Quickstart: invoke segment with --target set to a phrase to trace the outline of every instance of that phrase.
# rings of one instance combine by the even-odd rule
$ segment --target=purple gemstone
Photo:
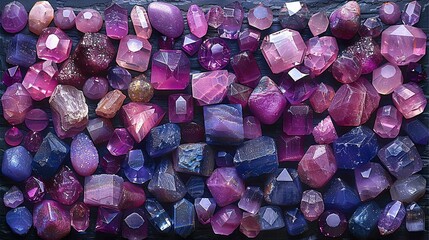
[[[78,202],[70,209],[71,225],[76,231],[81,232],[85,232],[89,226],[90,210],[83,202]]]
[[[132,77],[128,70],[124,68],[117,66],[110,68],[108,73],[107,78],[111,87],[115,89],[124,90],[128,89],[128,87],[132,80]]]
[[[250,186],[248,186],[245,191],[243,195],[238,203],[239,208],[252,214],[257,214],[261,206],[261,204],[263,200],[263,193],[260,187]]]
[[[306,27],[310,17],[309,13],[310,13],[306,4],[306,3],[298,1],[294,1],[292,2],[288,2],[284,4],[280,10],[279,16],[279,20],[282,27],[285,28],[291,29],[298,30],[304,29]]]
[[[187,56],[180,50],[161,50],[152,55],[152,62],[151,83],[154,89],[159,90],[182,90],[186,88],[189,84],[190,72],[190,62]]]
[[[250,88],[246,86],[234,82],[228,86],[227,97],[230,103],[235,104],[240,104],[244,110],[246,107],[248,103],[248,100],[253,90],[253,89]]]
[[[316,76],[324,72],[335,60],[337,58],[339,49],[335,38],[330,36],[325,36],[321,37],[315,37],[311,38],[306,42],[307,48],[303,62],[305,66],[309,68],[312,74]]]
[[[211,218],[210,222],[214,233],[218,235],[223,235],[227,236],[233,233],[235,229],[239,227],[243,214],[242,212],[237,206],[233,205],[228,205],[218,210]]]
[[[283,133],[276,140],[277,149],[279,162],[292,161],[300,161],[301,159],[304,155],[304,138],[301,136],[287,136],[287,135]]]
[[[111,174],[116,174],[120,169],[123,161],[125,157],[124,155],[122,156],[114,156],[107,152],[101,157],[100,162],[99,164],[104,171],[104,173]]]
[[[49,117],[47,113],[44,110],[35,108],[35,109],[30,110],[26,115],[25,119],[25,123],[26,127],[35,132],[39,132],[43,130],[48,126],[49,122]]]
[[[392,180],[390,176],[379,163],[369,162],[369,163],[359,166],[354,170],[354,174],[355,178],[356,186],[361,201],[364,201],[375,198],[385,190],[389,188],[392,182]]]
[[[271,8],[265,6],[261,3],[255,7],[249,10],[247,17],[248,19],[249,25],[256,28],[260,30],[264,30],[270,28],[272,24],[273,20],[273,14]]]
[[[184,143],[194,143],[203,142],[205,138],[205,131],[204,127],[199,124],[194,122],[189,122],[191,123],[186,123],[181,125],[181,141]]]
[[[5,142],[10,146],[14,147],[19,145],[22,141],[24,136],[22,132],[18,128],[14,126],[6,131],[4,138]]]
[[[93,206],[101,206],[111,208],[117,208],[120,202],[122,196],[123,182],[122,177],[116,175],[110,174],[100,174],[98,175],[93,175],[85,177],[84,192],[84,203]]]
[[[122,213],[118,210],[104,208],[99,206],[95,229],[96,232],[101,232],[111,234],[118,234],[120,229],[122,217]]]
[[[39,132],[35,132],[29,131],[25,136],[23,140],[23,146],[29,151],[34,153],[37,152],[43,140],[43,137],[41,133]]]
[[[425,70],[421,64],[412,62],[410,63],[409,63],[406,69],[405,75],[406,79],[407,79],[414,82],[419,82],[426,79],[427,78],[427,74]]]
[[[128,153],[133,147],[134,143],[134,139],[132,137],[127,131],[125,128],[119,128],[115,129],[107,145],[107,148],[112,155],[117,156],[124,155]]]
[[[78,200],[83,190],[83,188],[74,172],[67,166],[63,166],[63,167],[54,177],[49,187],[48,191],[52,198],[53,199],[65,205],[71,205]]]
[[[206,16],[207,22],[209,27],[217,28],[223,23],[224,19],[224,11],[220,6],[214,5],[216,6],[211,7],[207,13]]]
[[[251,87],[256,87],[260,78],[261,78],[261,73],[258,65],[252,53],[252,52],[245,51],[236,55],[231,58],[231,65],[235,73],[238,82],[244,85]]]
[[[331,71],[334,78],[338,81],[342,83],[351,83],[355,81],[361,76],[362,70],[362,64],[358,58],[352,54],[347,52],[343,52],[335,61],[332,65]]]
[[[287,135],[307,135],[311,134],[313,127],[313,112],[309,105],[300,104],[302,105],[293,105],[286,109],[284,113],[283,130]]]
[[[261,124],[257,118],[253,116],[248,116],[243,119],[244,137],[246,139],[254,139],[259,137],[262,136]]]
[[[383,23],[391,25],[392,24],[394,24],[398,22],[401,16],[401,11],[398,5],[394,2],[386,2],[382,4],[379,10],[379,16]]]
[[[3,199],[3,201],[5,206],[11,208],[15,208],[22,204],[24,202],[24,198],[23,194],[21,190],[15,186],[13,186],[4,194]]]
[[[362,37],[372,37],[374,38],[380,36],[381,33],[383,28],[380,18],[376,17],[370,17],[372,18],[368,18],[362,21],[359,31],[359,35]]]
[[[320,231],[323,235],[328,237],[335,238],[340,237],[347,229],[348,222],[347,221],[346,216],[342,213],[335,210],[330,210],[326,211],[320,216],[319,221],[319,227]]]
[[[380,65],[383,61],[383,56],[380,49],[380,45],[371,37],[362,37],[356,42],[352,45],[348,47],[346,51],[350,52],[354,55],[360,60],[362,69],[362,74],[366,74],[370,73]]]
[[[60,8],[55,12],[54,19],[55,26],[63,30],[72,29],[75,25],[75,20],[76,16],[73,10],[73,8],[67,7],[63,8]]]
[[[251,28],[247,28],[240,32],[238,39],[238,44],[241,52],[242,51],[249,51],[253,52],[256,51],[259,45],[259,42],[261,35],[260,31]]]
[[[331,143],[338,138],[338,136],[332,121],[331,117],[328,114],[328,116],[317,124],[313,129],[312,133],[315,141],[319,144],[329,144]]]
[[[90,136],[94,143],[95,144],[106,142],[110,139],[113,133],[114,129],[110,119],[102,118],[97,118],[89,120],[87,127],[87,130]]]
[[[330,28],[333,35],[338,38],[345,39],[352,39],[359,29],[360,23],[360,9],[359,4],[355,1],[350,1],[345,4],[332,12],[329,18],[330,22]]]
[[[224,12],[224,19],[222,23],[218,28],[218,32],[221,38],[233,39],[237,39],[240,31],[244,16],[244,10],[240,3],[241,2],[236,1],[228,5],[223,8]]]
[[[419,21],[421,12],[421,6],[417,1],[414,1],[410,2],[405,5],[404,10],[401,17],[403,24],[412,26],[416,24]]]
[[[289,103],[294,104],[298,104],[308,99],[314,92],[317,89],[318,85],[315,79],[310,76],[310,70],[303,66],[294,68],[283,74],[280,79],[279,88],[283,95],[288,101]]]
[[[386,235],[390,234],[394,232],[401,226],[402,222],[405,218],[406,212],[404,205],[399,201],[393,201],[388,204],[387,204],[382,213],[380,216],[378,223],[378,228],[381,235]]]
[[[162,35],[163,36],[159,36],[158,41],[158,45],[159,49],[170,50],[172,50],[174,45],[174,38],[170,37],[169,37]]]
[[[225,40],[216,37],[214,38],[210,38],[205,40],[202,44],[198,53],[198,61],[202,67],[208,70],[215,70],[222,69],[229,63],[230,55],[230,49]]]
[[[218,168],[214,170],[212,174],[207,180],[206,184],[210,192],[214,198],[218,206],[222,207],[237,201],[239,200],[245,191],[245,187],[244,182],[239,176],[235,168],[231,167],[221,167],[223,168]]]
[[[2,80],[4,85],[7,87],[8,87],[14,84],[15,83],[21,83],[23,79],[21,71],[19,66],[16,66],[9,68],[5,71],[4,71]]]
[[[6,53],[6,62],[13,65],[18,65],[24,67],[29,67],[36,62],[36,47],[37,39],[33,36],[19,33],[15,35],[7,46]]]
[[[192,56],[197,53],[202,43],[202,39],[195,36],[196,35],[190,34],[188,34],[184,36],[184,42],[183,40],[182,50],[188,54],[188,55]]]
[[[378,109],[373,129],[375,133],[377,133],[380,137],[385,138],[394,138],[398,136],[401,127],[402,121],[402,115],[394,106],[390,105],[386,105]]]
[[[213,216],[216,206],[214,199],[210,198],[196,198],[194,202],[195,209],[198,219],[201,224],[206,224],[210,222],[210,218]]]
[[[125,212],[123,219],[121,233],[122,231],[122,237],[128,239],[136,240],[143,239],[147,238],[148,234],[148,221],[145,217],[145,215],[142,209],[136,209],[134,210]]]
[[[28,16],[27,12],[25,8],[21,3],[17,1],[13,1],[5,5],[3,11],[1,15],[1,21],[0,21],[3,28],[6,32],[12,33],[16,33],[22,30],[26,25],[28,20]]]
[[[152,178],[154,173],[155,167],[148,155],[144,153],[140,149],[136,149],[128,152],[125,159],[123,163],[124,174],[130,182],[137,184],[142,184],[148,181]]]
[[[182,13],[178,7],[169,3],[161,2],[151,2],[148,7],[148,16],[151,24],[153,28],[154,28],[163,35],[173,38],[177,38],[183,34],[184,28],[184,23]]]
[[[99,161],[99,157],[98,152],[94,144],[88,136],[84,133],[81,133],[75,136],[71,144],[70,149],[70,157],[72,165],[74,169],[79,175],[84,176],[88,176],[94,173],[98,167]]]
[[[61,239],[65,237],[70,233],[71,227],[71,221],[69,212],[59,203],[55,201],[51,200],[45,200],[38,204],[37,204],[33,210],[33,224],[37,231],[37,235],[43,239]]]
[[[227,88],[230,84],[229,75],[226,70],[217,70],[213,71],[199,73],[192,74],[192,91],[193,97],[197,102],[199,106],[221,103],[225,97],[227,93]]]
[[[98,100],[102,98],[107,94],[109,87],[109,83],[107,79],[103,77],[92,77],[87,80],[86,80],[84,85],[83,88],[83,92],[85,96],[89,99],[94,100]]]
[[[41,180],[33,176],[32,176],[26,180],[24,188],[24,195],[27,200],[31,202],[38,202],[42,200],[45,195],[46,191],[44,182]]]
[[[243,120],[242,115],[242,110],[241,105],[237,104],[217,104],[219,105],[204,106],[203,110],[204,114],[204,121],[206,140],[207,144],[224,145],[240,145],[244,138]]]
[[[105,24],[106,32],[107,36],[113,39],[121,39],[127,35],[128,33],[128,16],[127,9],[120,6],[116,4],[112,4],[110,7],[106,8],[104,12]]]
[[[169,121],[173,123],[177,123],[190,122],[192,121],[194,116],[193,99],[191,95],[183,94],[173,94],[168,97],[169,116]]]

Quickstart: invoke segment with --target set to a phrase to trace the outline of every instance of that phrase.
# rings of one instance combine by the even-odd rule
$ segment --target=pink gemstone
[[[149,39],[152,33],[152,28],[146,11],[144,7],[136,5],[135,5],[131,11],[130,15],[136,35],[144,39]]]
[[[111,119],[101,118],[90,119],[87,126],[87,130],[91,138],[95,145],[96,144],[102,143],[108,141],[112,135],[114,130],[113,125],[110,120]]]
[[[124,182],[123,184],[122,195],[121,200],[118,207],[122,210],[123,209],[133,209],[141,207],[145,202],[146,201],[146,197],[144,189],[140,186],[134,184],[130,182]]]
[[[318,12],[310,17],[308,24],[309,28],[313,35],[314,36],[316,36],[326,32],[327,29],[329,25],[329,20],[325,12],[321,11],[323,12]]]
[[[336,162],[335,157],[331,148],[329,145],[311,145],[301,160],[298,165],[298,174],[301,181],[307,185],[313,188],[320,188],[324,186],[330,180],[337,170],[337,166]]]
[[[201,8],[194,4],[192,4],[189,8],[187,14],[187,19],[190,31],[193,34],[199,38],[201,38],[206,35],[208,29],[208,25],[203,11]]]
[[[210,218],[212,217],[214,212],[216,208],[216,204],[212,198],[196,198],[194,202],[195,208],[196,213],[199,221],[202,224],[207,224],[210,222]]]
[[[223,235],[227,236],[233,233],[235,229],[237,229],[239,226],[242,219],[243,215],[242,211],[237,207],[234,205],[229,205],[220,209],[215,213],[211,219],[211,225],[214,233],[218,235]]]
[[[127,131],[125,128],[119,128],[115,129],[107,145],[107,148],[110,153],[114,156],[119,156],[127,154],[133,147],[134,143],[134,141],[132,137]]]
[[[35,132],[44,130],[48,125],[49,123],[49,117],[47,113],[41,109],[32,109],[26,114],[25,121],[25,125],[31,130]]]
[[[394,2],[386,2],[382,4],[379,10],[379,14],[380,18],[383,22],[383,23],[391,25],[391,24],[395,24],[400,19],[401,15],[401,11],[398,5]]]
[[[24,136],[22,132],[17,128],[14,126],[6,131],[4,138],[5,142],[10,146],[14,147],[19,145],[22,141]]]
[[[390,105],[386,105],[378,109],[375,121],[373,130],[381,137],[384,138],[394,138],[398,136],[401,127],[402,121],[402,115],[394,106]]]
[[[287,70],[293,68],[293,67],[302,63],[306,50],[306,46],[299,32],[294,30],[288,29],[284,29],[277,32],[271,34],[265,37],[261,45],[261,51],[272,72],[276,74]]]
[[[354,169],[354,173],[356,185],[357,190],[361,201],[366,201],[372,199],[376,197],[385,190],[389,188],[392,183],[392,179],[385,169],[378,163],[373,162],[369,162]]]
[[[63,166],[57,174],[53,178],[48,191],[52,198],[57,201],[63,204],[67,205],[71,205],[78,200],[83,190],[82,186],[77,178],[76,174],[67,166]]]
[[[59,28],[64,30],[71,29],[75,26],[75,20],[76,16],[72,8],[68,7],[64,7],[66,8],[62,8],[58,9],[55,13],[54,20],[55,25]]]
[[[224,10],[224,19],[222,23],[218,28],[218,32],[221,38],[233,39],[237,39],[238,38],[238,34],[241,28],[244,16],[244,10],[240,2],[238,1],[232,2],[234,3],[229,4],[223,8]]]
[[[157,126],[161,121],[165,114],[165,112],[162,108],[155,104],[147,103],[142,103],[132,102],[122,106],[122,118],[125,126],[127,130],[131,135],[137,143],[141,142],[153,127]]]
[[[39,101],[51,96],[54,90],[57,85],[56,77],[58,74],[58,69],[56,64],[52,61],[48,60],[48,61],[39,62],[30,67],[27,72],[25,76],[22,84],[27,90],[31,96],[35,101]]]
[[[208,25],[214,28],[217,28],[223,23],[224,19],[224,11],[221,7],[216,5],[210,8],[206,16],[207,21]]]
[[[198,61],[202,67],[208,70],[216,70],[225,68],[229,62],[230,58],[230,49],[226,42],[223,39],[215,37],[216,38],[209,38],[205,40],[202,44],[198,53]]]
[[[91,140],[87,135],[83,133],[79,133],[78,135],[74,137],[71,143],[70,148],[70,160],[74,170],[81,176],[88,176],[94,173],[99,165],[99,157],[98,152],[94,144]]]
[[[194,114],[193,103],[193,99],[191,95],[183,94],[173,94],[168,97],[169,116],[169,121],[173,123],[177,123],[190,122],[193,120]]]
[[[261,2],[259,5],[249,10],[248,15],[248,19],[249,25],[254,27],[260,30],[264,30],[270,28],[272,24],[273,20],[273,14],[271,8],[264,6]]]
[[[408,25],[414,25],[419,21],[422,8],[420,4],[416,1],[411,1],[405,5],[405,9],[401,17],[403,24]]]
[[[318,123],[313,129],[312,133],[315,141],[319,144],[329,144],[331,143],[338,138],[338,136],[332,121],[331,117],[328,114],[328,116]]]
[[[235,73],[238,82],[244,85],[251,87],[256,87],[260,78],[261,78],[261,73],[258,65],[252,53],[253,52],[246,51],[236,55],[232,57],[230,63]]]
[[[363,124],[369,119],[371,115],[378,107],[380,100],[380,96],[371,84],[365,78],[360,78],[359,80],[349,84],[345,84],[340,87],[336,93],[332,102],[328,110],[330,115],[337,124],[341,126],[358,126]]]
[[[253,90],[253,89],[250,88],[246,86],[234,82],[228,86],[227,97],[230,103],[235,104],[239,104],[241,105],[243,109],[247,106],[248,100]]]
[[[386,95],[391,93],[398,87],[403,83],[403,79],[401,71],[396,65],[390,63],[386,63],[373,71],[373,78],[372,83],[377,92],[381,94]]]
[[[324,204],[323,200],[322,195],[320,192],[313,190],[307,190],[303,192],[303,193],[300,206],[300,209],[304,216],[306,220],[310,221],[314,221],[317,220],[324,210]]]
[[[216,70],[214,71],[206,72],[194,74],[192,76],[192,91],[193,97],[197,102],[201,106],[215,104],[222,102],[226,95],[229,81],[228,80],[228,72],[225,70]]]
[[[190,62],[187,56],[180,50],[160,50],[154,54],[152,58],[151,78],[151,82],[155,90],[182,90],[186,88],[189,83],[190,67]]]
[[[287,135],[283,133],[277,138],[276,142],[278,157],[279,162],[292,161],[300,161],[304,154],[304,138],[301,136],[287,136]]]
[[[37,235],[43,239],[62,239],[66,237],[70,232],[71,228],[70,224],[71,220],[69,213],[61,204],[55,201],[51,200],[45,200],[35,206],[33,210],[33,224],[37,231]]]
[[[243,119],[244,134],[244,138],[247,139],[254,139],[259,137],[263,135],[262,134],[261,125],[258,119],[253,116],[248,116]]]
[[[247,237],[250,238],[256,238],[259,233],[260,233],[261,229],[259,218],[259,214],[252,214],[247,212],[243,212],[243,217],[242,217],[239,230]]]
[[[2,79],[3,84],[7,87],[11,86],[13,84],[18,82],[21,83],[22,81],[22,74],[19,66],[13,66],[15,67],[11,67],[4,71]]]
[[[408,83],[402,85],[395,89],[394,93],[392,94],[392,98],[393,102],[396,107],[402,114],[407,120],[418,115],[423,112],[427,104],[427,100],[422,90],[417,84],[413,83]]]
[[[122,7],[117,4],[113,3],[112,5],[105,9],[104,14],[105,20],[105,24],[106,32],[107,36],[113,39],[121,39],[127,35],[128,33],[128,16],[127,9]]]
[[[100,167],[104,170],[104,173],[111,174],[116,174],[121,168],[122,163],[125,157],[125,155],[119,156],[114,156],[112,155],[108,152],[106,152],[100,160],[100,164],[99,162]]]
[[[384,57],[387,60],[393,64],[400,66],[408,65],[409,63],[418,61],[425,55],[426,51],[426,34],[419,28],[414,27],[406,25],[394,25],[386,29],[382,32],[381,43],[381,53]]]
[[[260,31],[251,28],[247,28],[240,32],[238,40],[238,44],[240,49],[240,51],[249,51],[253,52],[256,51],[259,45],[259,42],[261,35]]]
[[[84,203],[93,206],[102,206],[110,208],[117,208],[120,202],[122,196],[123,182],[122,177],[116,175],[110,174],[99,174],[85,177],[84,191]]]
[[[216,202],[218,206],[223,207],[234,202],[239,200],[245,191],[245,187],[244,182],[239,176],[235,168],[229,167],[219,168],[215,169],[211,175],[207,180],[206,184],[208,188]]]
[[[42,200],[45,195],[46,191],[44,182],[36,177],[32,176],[26,180],[24,188],[24,195],[27,200],[31,202],[38,202]]]
[[[34,34],[39,35],[41,34],[42,30],[49,26],[54,17],[54,10],[51,5],[48,1],[37,1],[31,9],[29,13],[29,30],[34,33]]]
[[[330,22],[330,28],[332,35],[337,38],[346,39],[352,39],[358,31],[360,24],[360,17],[361,11],[358,2],[354,1],[348,1],[343,5],[336,9],[332,12],[329,18]]]
[[[116,60],[117,64],[122,67],[128,69],[140,72],[143,72],[147,70],[149,62],[152,47],[148,40],[132,35],[128,35],[121,39],[118,50]]]
[[[318,87],[311,96],[309,100],[313,109],[316,113],[321,113],[328,109],[334,97],[335,93],[334,89],[329,85],[326,84],[322,82],[318,86]]]
[[[75,20],[76,24],[76,28],[80,31],[84,33],[91,33],[98,32],[101,28],[103,24],[103,19],[101,15],[97,10],[91,9],[84,9],[78,14]]]
[[[23,140],[23,146],[29,151],[34,153],[37,152],[43,140],[43,137],[41,133],[39,132],[28,132],[25,136]]]
[[[286,134],[291,135],[310,135],[313,127],[312,122],[313,124],[313,112],[310,106],[302,104],[300,105],[293,105],[286,109],[284,113],[283,130]]]
[[[25,118],[27,112],[31,110],[32,106],[32,99],[29,93],[21,83],[15,83],[7,88],[3,95],[2,94],[1,100],[3,111],[3,116],[6,121],[13,125],[16,125],[24,122]]]
[[[344,52],[338,57],[332,65],[332,69],[331,67],[333,77],[338,81],[342,83],[351,83],[357,80],[361,76],[362,70],[362,65],[360,61],[357,57],[350,53],[346,52]]]
[[[70,209],[71,225],[77,232],[84,232],[88,229],[90,221],[90,209],[82,202],[78,202]]]
[[[311,38],[306,42],[307,50],[305,54],[304,60],[304,65],[310,69],[311,73],[315,76],[319,75],[325,71],[337,58],[339,49],[336,41],[334,37],[328,36],[322,37],[315,37]]]
[[[83,92],[85,96],[89,99],[93,100],[97,100],[101,99],[107,94],[109,87],[109,83],[107,79],[103,77],[92,77],[87,80],[86,80],[84,85],[83,86]]]

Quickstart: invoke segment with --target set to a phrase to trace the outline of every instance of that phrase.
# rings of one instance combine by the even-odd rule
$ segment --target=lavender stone
[[[26,180],[31,175],[32,171],[31,164],[32,166],[32,157],[28,151],[22,146],[18,146],[16,147],[10,148],[5,151],[4,152],[2,163],[2,174],[7,177],[14,181],[19,182]]]
[[[243,141],[244,137],[244,133],[242,113],[242,108],[240,104],[221,104],[217,105],[209,106],[204,106],[203,110],[204,112],[204,117],[206,140],[208,144],[223,145],[227,144],[235,145],[239,145]]]

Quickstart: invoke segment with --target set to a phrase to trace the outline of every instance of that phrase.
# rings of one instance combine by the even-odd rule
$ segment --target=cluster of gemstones
[[[416,202],[425,194],[426,179],[417,173],[424,167],[417,148],[429,143],[429,128],[417,118],[424,110],[428,102],[418,82],[426,79],[426,73],[419,62],[426,53],[426,33],[414,26],[419,20],[422,6],[415,0],[401,8],[394,2],[381,4],[378,16],[361,20],[359,3],[351,0],[330,13],[320,12],[312,14],[304,2],[286,2],[274,16],[271,8],[259,3],[246,11],[238,1],[223,7],[213,5],[206,13],[198,5],[190,5],[185,18],[188,27],[178,50],[176,42],[186,29],[182,10],[170,3],[152,2],[147,7],[132,5],[130,28],[127,8],[114,4],[105,9],[103,14],[93,9],[84,9],[76,15],[72,8],[53,9],[48,1],[37,1],[28,13],[20,2],[7,3],[1,14],[1,26],[10,37],[5,49],[7,63],[11,65],[3,74],[2,84],[6,89],[1,97],[3,117],[12,127],[5,132],[4,140],[10,147],[3,152],[1,175],[15,184],[2,197],[7,208],[6,221],[13,233],[25,235],[33,225],[41,239],[52,240],[65,238],[72,229],[78,232],[90,231],[90,215],[96,213],[95,231],[135,240],[147,238],[149,226],[161,233],[175,233],[185,238],[191,236],[196,228],[211,228],[216,235],[229,235],[239,231],[249,238],[257,237],[259,232],[285,228],[290,236],[305,234],[316,222],[321,236],[339,237],[346,233],[360,239],[394,233],[404,222],[409,232],[425,231],[424,212]],[[76,47],[68,34],[74,27],[83,34]],[[304,40],[300,33],[309,30],[314,37]],[[158,36],[158,49],[154,49],[152,36]],[[261,65],[272,71],[262,76]],[[207,71],[198,72],[190,66],[201,67]],[[238,44],[239,52],[234,52],[232,44]],[[246,20],[250,28],[241,27]]]

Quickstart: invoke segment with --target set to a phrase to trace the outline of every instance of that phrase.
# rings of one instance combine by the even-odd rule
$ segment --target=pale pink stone
[[[381,94],[386,95],[391,93],[398,87],[403,83],[403,78],[400,68],[395,65],[390,63],[386,63],[373,71],[373,78],[372,83],[374,87],[380,95]]]
[[[324,82],[320,83],[318,87],[311,96],[309,100],[314,111],[318,113],[321,113],[328,109],[334,97],[335,93],[334,89],[329,85],[325,84]]]
[[[131,14],[130,14],[134,29],[137,36],[142,38],[145,39],[149,39],[152,33],[152,28],[146,11],[145,8],[137,5],[135,5],[131,11]]]
[[[249,25],[254,27],[260,30],[264,30],[270,28],[272,24],[273,20],[273,14],[271,9],[270,8],[265,6],[261,3],[259,5],[249,10],[248,17],[248,19]]]
[[[315,37],[311,38],[306,42],[307,50],[305,54],[304,60],[304,65],[309,68],[312,74],[316,76],[322,74],[337,58],[339,49],[335,38],[330,36],[325,36],[321,37]]]
[[[3,114],[4,119],[12,125],[16,125],[24,122],[26,114],[32,109],[32,100],[30,95],[26,89],[25,89],[21,83],[15,83],[8,87],[1,97],[1,101]]]
[[[98,32],[101,28],[103,24],[103,19],[101,15],[97,10],[91,9],[83,9],[77,16],[75,20],[76,26],[76,28],[80,31],[84,33],[89,33]]]
[[[50,27],[44,29],[38,39],[36,47],[38,58],[45,60],[51,60],[56,63],[60,63],[66,60],[69,56],[71,51],[72,45],[72,40],[68,36],[68,35],[58,28]]]
[[[321,11],[323,12],[318,12],[310,17],[308,24],[310,30],[314,36],[316,36],[326,32],[327,29],[329,25],[329,20],[325,12]]]
[[[313,128],[313,132],[312,133],[315,141],[319,144],[329,144],[331,143],[338,138],[338,136],[330,116],[328,116],[320,122]]]
[[[189,7],[187,14],[187,17],[188,23],[191,33],[198,37],[199,38],[201,38],[206,35],[208,28],[208,24],[205,17],[203,10],[199,7],[194,4]]]
[[[128,69],[136,71],[143,72],[147,70],[151,53],[152,47],[148,40],[134,35],[128,35],[121,39],[118,50],[116,60],[117,64],[122,67]]]
[[[49,60],[47,61],[39,62],[30,67],[26,74],[22,83],[27,90],[35,101],[39,101],[51,96],[55,88],[58,84],[56,80],[56,76],[58,75],[58,69],[56,64]]]
[[[398,136],[401,127],[402,121],[402,115],[394,106],[390,105],[386,105],[378,109],[373,129],[375,133],[377,133],[380,137],[385,138],[394,138]]]
[[[192,75],[192,93],[193,97],[197,102],[200,106],[219,103],[224,99],[227,93],[227,89],[229,81],[228,78],[228,72],[225,70],[215,70],[215,71],[199,73]]]
[[[427,100],[422,90],[417,84],[413,83],[408,83],[402,85],[395,89],[394,93],[392,94],[392,98],[393,102],[396,107],[403,115],[407,119],[417,116],[423,112],[427,104]]]
[[[258,119],[253,116],[248,116],[243,119],[244,135],[244,137],[247,139],[254,139],[259,137],[262,136],[261,124],[260,123]]]
[[[324,210],[324,204],[323,200],[322,195],[320,192],[313,190],[307,190],[303,192],[303,195],[301,200],[300,209],[302,212],[306,220],[310,221],[314,221],[317,220]]]
[[[54,18],[54,10],[51,5],[48,1],[37,1],[31,9],[29,13],[29,30],[35,34],[38,35],[41,33],[44,28],[48,27],[51,22]]]

